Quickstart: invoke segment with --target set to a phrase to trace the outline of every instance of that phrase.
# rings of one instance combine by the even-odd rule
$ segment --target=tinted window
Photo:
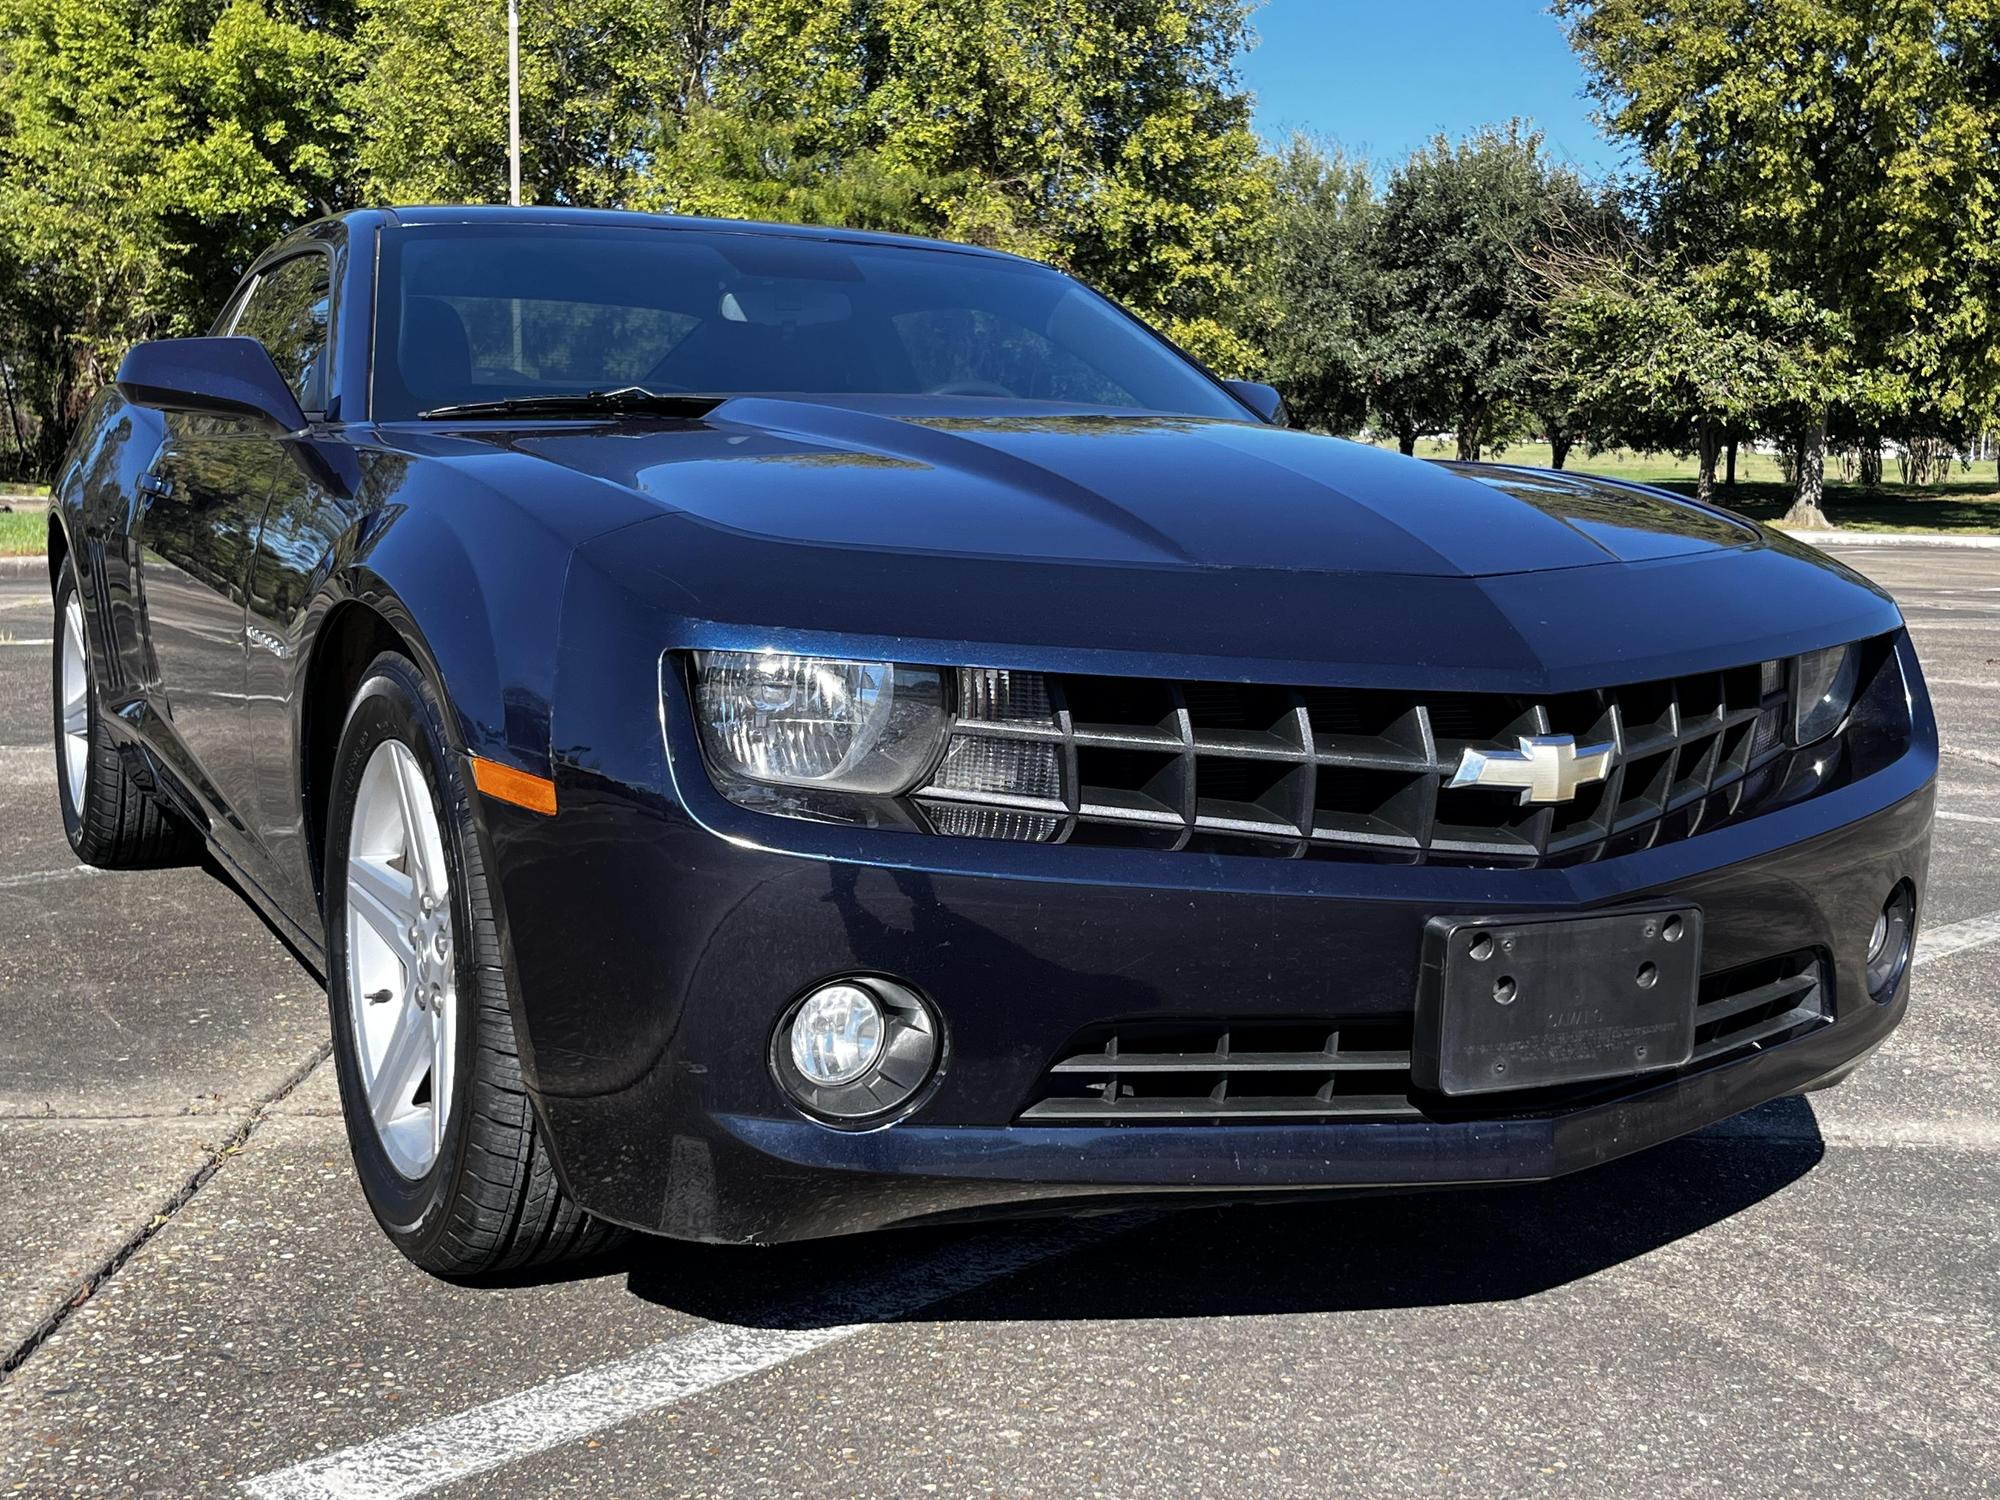
[[[325,408],[325,358],[330,299],[330,261],[322,254],[310,253],[280,263],[259,275],[232,332],[260,340],[306,411],[319,411]]]
[[[641,385],[660,391],[723,394],[971,396],[1245,418],[1244,410],[1208,377],[1102,298],[1047,268],[984,255],[736,231],[570,225],[413,226],[384,236],[376,354],[375,415],[392,420],[448,404]]]

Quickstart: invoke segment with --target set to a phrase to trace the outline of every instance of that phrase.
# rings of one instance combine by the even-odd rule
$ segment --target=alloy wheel
[[[79,598],[72,592],[64,609],[62,640],[61,702],[61,739],[62,761],[71,806],[79,818],[83,815],[85,780],[90,755],[88,710],[89,668],[84,639],[83,615]]]
[[[430,788],[411,750],[391,738],[376,746],[363,771],[354,804],[346,874],[347,994],[361,1081],[373,1125],[395,1170],[414,1181],[428,1172],[439,1156],[452,1096],[457,1016],[451,906],[440,826]]]

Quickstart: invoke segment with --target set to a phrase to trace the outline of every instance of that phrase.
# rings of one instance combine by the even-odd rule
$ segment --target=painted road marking
[[[775,1312],[772,1326],[711,1325],[465,1412],[245,1481],[240,1491],[259,1500],[403,1500],[449,1482],[500,1467],[777,1366],[1051,1259],[1152,1222],[1159,1215],[1142,1211],[1100,1220],[1082,1220],[946,1247]]]
[[[1954,746],[1944,746],[1941,751],[1944,755],[1960,759],[1989,768],[2000,769],[2000,755],[1989,752]]]
[[[1919,937],[1913,962],[1920,964],[1951,956],[1960,952],[1988,946],[2000,941],[2000,911],[1922,931]]]
[[[81,877],[90,877],[107,873],[99,868],[79,864],[65,869],[30,872],[0,877],[0,890],[48,883]]]
[[[2000,825],[2000,816],[1994,816],[1939,810],[1935,815],[1939,820],[1991,825]]]

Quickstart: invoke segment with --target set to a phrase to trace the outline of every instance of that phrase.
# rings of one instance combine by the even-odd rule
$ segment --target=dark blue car
[[[1937,737],[1919,668],[1892,600],[1828,558],[1727,513],[1634,485],[1498,466],[1439,466],[1292,429],[1269,388],[1219,381],[1115,306],[1049,268],[965,247],[844,232],[566,211],[432,209],[360,212],[303,229],[257,262],[208,337],[136,346],[78,434],[51,512],[58,784],[77,854],[111,866],[211,856],[326,984],[343,1102],[361,1183],[386,1232],[421,1266],[462,1275],[588,1251],[615,1225],[717,1242],[773,1241],[1008,1211],[1550,1178],[1842,1077],[1900,1021],[1928,859]]]

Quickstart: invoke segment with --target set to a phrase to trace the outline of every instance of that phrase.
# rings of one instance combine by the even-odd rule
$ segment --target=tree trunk
[[[1549,433],[1551,452],[1551,467],[1555,470],[1559,471],[1564,469],[1567,457],[1573,443],[1573,438],[1569,433],[1552,428]]]
[[[1738,439],[1732,434],[1726,445],[1726,464],[1724,484],[1725,488],[1733,489],[1736,484],[1736,477],[1738,450]]]
[[[1711,419],[1701,418],[1696,423],[1698,463],[1697,498],[1704,502],[1710,501],[1713,492],[1717,459],[1720,446],[1720,429]]]
[[[1861,440],[1858,453],[1858,476],[1861,483],[1869,489],[1879,488],[1883,476],[1880,434],[1866,434]]]
[[[1405,456],[1413,456],[1418,435],[1415,430],[1413,424],[1408,426],[1400,426],[1396,429],[1400,452]]]
[[[1786,526],[1802,529],[1832,529],[1823,507],[1826,436],[1826,415],[1823,409],[1816,414],[1799,439],[1795,500],[1783,519]]]
[[[1480,457],[1481,445],[1478,439],[1478,427],[1460,421],[1456,435],[1458,462],[1477,462]]]

